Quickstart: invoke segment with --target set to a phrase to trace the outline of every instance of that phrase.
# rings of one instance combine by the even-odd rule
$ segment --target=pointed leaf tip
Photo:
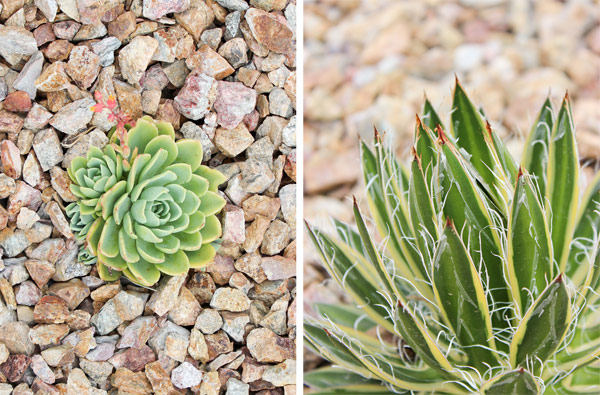
[[[450,217],[446,217],[446,225],[445,223],[446,228],[454,228],[454,225],[452,219]]]
[[[559,284],[563,282],[563,274],[562,272],[560,273],[559,274],[555,280],[555,283]]]
[[[488,120],[485,121],[486,125],[485,123],[486,130],[491,138],[493,134],[491,125]]]
[[[448,140],[442,127],[440,126],[442,125],[437,125],[435,130],[438,134],[438,142],[442,145],[446,144],[446,143]]]
[[[521,178],[520,177],[523,175],[523,167],[521,166],[520,165],[519,170],[517,176],[517,180]]]
[[[415,114],[416,121],[417,127],[417,133],[419,133],[419,128],[423,127],[422,126],[422,122],[418,114]]]

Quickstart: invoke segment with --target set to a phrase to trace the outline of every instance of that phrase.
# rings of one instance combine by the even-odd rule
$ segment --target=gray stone
[[[293,113],[293,109],[291,100],[287,94],[284,89],[278,88],[274,88],[269,94],[269,109],[271,114],[279,116],[286,118],[290,118]]]
[[[26,92],[33,101],[36,96],[37,89],[35,85],[35,81],[41,74],[44,61],[43,55],[41,51],[36,51],[29,59],[19,74],[19,75],[13,84],[14,89]]]
[[[249,315],[245,313],[238,313],[222,312],[224,322],[223,325],[223,330],[235,341],[240,343],[243,342],[244,337],[245,333],[245,327],[250,321]]]
[[[250,387],[249,384],[247,384],[239,380],[234,378],[230,378],[227,382],[227,389],[225,393],[225,395],[248,395]]]
[[[36,41],[32,33],[22,27],[12,26],[6,26],[0,25],[0,41],[3,45],[0,45],[0,56],[1,56],[12,65],[16,65],[21,60],[22,56],[26,56],[34,54],[38,50]]]
[[[33,147],[38,161],[43,171],[47,171],[55,165],[59,163],[63,160],[63,153],[58,136],[55,130],[50,128],[37,132],[33,141]]]
[[[242,11],[246,10],[250,7],[249,6],[247,2],[243,0],[216,0],[216,2],[225,8],[235,11]]]
[[[204,309],[198,316],[195,322],[194,327],[200,330],[204,334],[212,334],[220,330],[223,325],[223,321],[218,311],[211,309]]]
[[[99,56],[100,60],[100,65],[103,67],[108,67],[114,63],[114,51],[121,47],[121,42],[117,37],[109,36],[97,42],[91,43],[92,50],[95,54]]]
[[[199,385],[201,382],[202,376],[202,372],[197,369],[191,364],[185,361],[171,372],[171,379],[173,384],[177,387],[182,389],[189,388]]]
[[[78,133],[86,129],[88,124],[91,120],[93,115],[91,108],[96,102],[91,98],[84,98],[68,104],[59,110],[50,121],[51,125],[63,133],[70,135]]]
[[[46,18],[49,22],[53,22],[56,16],[58,9],[58,5],[56,0],[35,0],[34,3]]]
[[[202,119],[205,115],[209,113],[216,98],[217,92],[214,78],[202,73],[197,69],[191,73],[186,77],[184,85],[174,100],[176,109],[184,116],[189,119],[196,120]]]

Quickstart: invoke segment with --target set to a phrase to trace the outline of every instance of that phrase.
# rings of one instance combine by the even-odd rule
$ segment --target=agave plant
[[[203,153],[199,141],[183,139],[176,141],[173,128],[169,123],[156,121],[144,116],[131,130],[113,136],[114,143],[101,150],[93,147],[86,156],[74,159],[68,172],[72,180],[71,190],[80,199],[66,209],[71,218],[71,226],[81,240],[85,238],[86,246],[79,257],[89,263],[97,258],[98,273],[105,281],[116,280],[122,273],[136,283],[146,286],[154,285],[163,273],[169,275],[185,274],[190,268],[199,268],[210,262],[216,253],[213,243],[221,236],[221,225],[216,215],[226,203],[217,192],[217,186],[226,180],[222,174],[201,164]]]
[[[328,360],[332,365],[305,374],[305,383],[317,393],[376,394],[382,393],[491,394],[561,394],[600,393],[600,176],[596,177],[582,198],[578,190],[579,163],[569,99],[566,95],[555,118],[549,99],[544,103],[527,141],[523,161],[519,165],[456,81],[449,130],[426,99],[422,121],[417,117],[413,159],[409,170],[401,166],[377,133],[373,148],[362,142],[361,153],[368,204],[378,235],[372,233],[355,200],[354,211],[356,227],[336,221],[337,239],[307,225],[309,235],[320,253],[326,269],[354,301],[355,306],[316,304],[316,317],[305,319],[305,337],[308,347]]]

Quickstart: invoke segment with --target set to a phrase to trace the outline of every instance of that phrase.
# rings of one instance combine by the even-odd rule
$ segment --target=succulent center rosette
[[[134,282],[148,286],[155,284],[163,273],[169,275],[185,274],[191,268],[199,268],[211,261],[216,252],[212,244],[221,236],[221,225],[216,215],[224,207],[225,201],[217,192],[217,186],[226,180],[220,172],[201,165],[203,154],[199,141],[183,139],[176,142],[172,126],[165,122],[156,122],[145,116],[127,134],[128,155],[119,156],[109,145],[105,150],[110,158],[101,161],[96,152],[87,163],[87,167],[80,166],[70,173],[74,182],[73,189],[81,194],[87,194],[90,198],[77,202],[81,209],[76,226],[81,228],[83,207],[95,217],[94,221],[87,229],[86,241],[89,253],[98,258],[98,272],[104,280],[114,280],[123,273]],[[104,193],[93,193],[104,188]],[[119,171],[122,177],[114,177]]]
[[[80,206],[78,202],[74,202],[69,204],[66,208],[66,212],[70,219],[70,228],[74,233],[76,237],[77,241],[84,241],[89,230],[96,218],[95,212],[91,214],[81,214],[80,210]]]
[[[79,207],[80,215],[94,215],[100,211],[100,197],[117,183],[123,177],[125,164],[120,154],[118,154],[112,146],[108,145],[103,151],[93,145],[89,150],[86,157],[78,157],[74,158],[68,171],[68,174],[75,184],[72,184],[71,189],[74,195],[81,199],[77,202]]]

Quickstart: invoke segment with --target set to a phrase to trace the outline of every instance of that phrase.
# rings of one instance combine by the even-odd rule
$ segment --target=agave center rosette
[[[114,186],[122,178],[127,166],[122,157],[112,146],[109,145],[104,148],[104,152],[95,146],[90,147],[86,157],[78,157],[74,158],[68,170],[68,174],[73,182],[70,187],[72,193],[80,199],[78,203],[81,216],[90,215],[96,215],[101,210],[100,203],[100,197]]]
[[[149,286],[157,282],[161,274],[180,275],[185,273],[191,268],[198,268],[211,261],[216,252],[212,244],[221,234],[221,225],[216,215],[225,205],[224,199],[217,194],[217,186],[226,180],[220,172],[201,165],[203,154],[200,141],[182,139],[175,143],[173,127],[165,122],[154,122],[150,117],[143,117],[127,134],[127,142],[130,152],[128,159],[130,167],[125,178],[116,182],[100,199],[101,213],[90,228],[87,237],[89,250],[98,258],[98,271],[105,280],[114,278],[122,273],[135,282]]]

